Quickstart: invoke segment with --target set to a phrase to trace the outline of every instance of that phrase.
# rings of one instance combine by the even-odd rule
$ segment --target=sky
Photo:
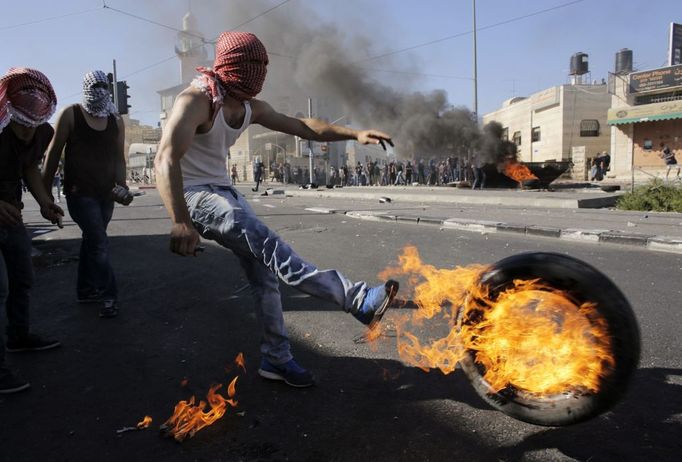
[[[473,108],[473,0],[104,0],[0,0],[3,13],[0,17],[0,73],[19,66],[38,68],[50,78],[59,99],[58,110],[80,100],[82,76],[93,68],[110,72],[115,58],[119,80],[128,81],[132,117],[155,127],[158,121],[160,102],[157,90],[180,84],[180,65],[173,53],[183,16],[190,8],[207,39],[233,28],[256,33],[290,24],[293,30],[302,21],[322,36],[334,28],[346,38],[346,48],[373,80],[409,92],[445,91],[451,105]],[[644,70],[666,65],[669,23],[682,21],[681,0],[476,0],[479,115],[494,111],[509,97],[526,95],[567,82],[570,56],[578,51],[588,53],[591,79],[599,81],[613,71],[616,52],[622,48],[632,49],[635,69]],[[296,59],[297,49],[287,48],[287,42],[270,39],[265,45],[270,52],[273,65],[277,59]],[[275,73],[275,78],[287,80],[288,76]]]

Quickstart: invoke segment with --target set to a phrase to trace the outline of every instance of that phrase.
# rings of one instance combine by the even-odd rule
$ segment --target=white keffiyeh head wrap
[[[100,70],[86,73],[83,80],[83,107],[89,114],[95,117],[107,117],[111,114],[118,113],[111,99],[111,95],[108,88],[109,84],[106,74]]]

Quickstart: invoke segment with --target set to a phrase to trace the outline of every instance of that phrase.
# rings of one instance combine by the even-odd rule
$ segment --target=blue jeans
[[[82,240],[80,250],[77,284],[77,298],[85,298],[98,295],[104,300],[115,301],[117,297],[117,285],[110,261],[109,242],[106,232],[107,227],[112,217],[114,206],[114,200],[75,195],[70,194],[67,198],[67,205],[69,213],[82,231]]]
[[[313,265],[300,258],[290,246],[258,219],[245,198],[232,187],[224,186],[205,185],[186,188],[184,194],[194,226],[203,237],[217,242],[237,255],[250,283],[255,303],[256,314],[263,329],[260,349],[263,356],[274,365],[282,364],[292,359],[288,337],[283,318],[279,281],[308,294],[333,302],[348,312],[362,302],[367,286],[364,282],[352,283],[336,270],[319,270]]]
[[[22,336],[27,334],[29,330],[29,292],[33,282],[33,270],[31,258],[31,243],[30,238],[22,223],[15,226],[0,226],[0,307],[6,310],[7,321],[6,330],[8,337]],[[3,339],[0,343],[0,368],[4,366],[5,352],[5,343]]]

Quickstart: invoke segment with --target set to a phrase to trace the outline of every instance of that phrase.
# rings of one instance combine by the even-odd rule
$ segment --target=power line
[[[404,71],[388,69],[383,69],[371,68],[356,66],[359,69],[370,71],[397,74],[409,75],[426,77],[443,78],[447,79],[468,80],[472,80],[472,77],[465,77],[452,75],[438,74],[422,73],[410,71]],[[268,56],[275,56],[291,60],[296,60],[297,58],[293,56],[278,53],[270,51],[268,51]]]
[[[54,20],[62,19],[68,17],[88,13],[94,11],[102,9],[100,8],[90,8],[90,9],[79,11],[41,19],[23,23],[0,27],[0,30],[7,30],[20,27],[37,24]]]
[[[232,31],[259,18],[291,1],[292,0],[284,0],[278,4],[243,22],[227,30]],[[122,77],[123,80],[133,75],[140,73],[176,58],[175,53],[174,55],[134,71]],[[202,44],[191,47],[188,51],[191,51],[200,48],[206,44],[215,44],[215,42],[219,36],[212,40],[203,40]],[[287,56],[270,53],[277,56],[288,57]]]
[[[362,62],[381,58],[423,47],[446,41],[467,35],[472,34],[473,30],[467,31],[433,40],[419,44],[370,57],[361,59],[355,62]],[[576,4],[585,1],[583,0],[575,0],[570,2],[555,6],[520,16],[482,27],[477,27],[476,31],[482,31],[521,20],[555,10]]]
[[[369,71],[399,74],[418,76],[450,79],[465,80],[472,80],[472,77],[466,77],[450,75],[440,74],[436,74],[422,73],[407,71],[402,71],[386,69],[378,69],[374,68],[358,67],[358,69],[368,70]]]
[[[191,33],[191,32],[161,23],[138,15],[115,8],[108,5],[104,2],[103,9],[108,9],[114,12],[146,22],[152,24],[168,29],[178,32],[182,32],[186,34],[200,39],[203,41],[206,41],[204,37],[200,35]]]
[[[142,16],[110,6],[103,2],[103,8],[142,21],[161,27],[178,32],[183,32],[191,36],[201,39],[203,43],[197,47],[199,47],[206,43],[214,44],[218,37],[217,37],[212,40],[207,41],[203,36],[186,31]],[[248,20],[231,28],[230,30],[234,30],[247,24],[272,11],[282,6],[292,0],[284,0],[276,5]]]
[[[230,29],[230,31],[232,31],[245,25],[255,20],[276,9],[284,5],[290,1],[292,0],[284,0],[278,4],[250,19],[242,23],[237,25]],[[217,36],[216,39],[218,38]]]
[[[121,79],[125,79],[129,78],[129,77],[140,73],[157,66],[176,58],[176,55],[173,55],[169,57],[149,65],[131,72],[121,77]]]

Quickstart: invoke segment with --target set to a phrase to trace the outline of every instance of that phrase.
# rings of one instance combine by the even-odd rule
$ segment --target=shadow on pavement
[[[501,450],[496,457],[506,461],[521,461],[528,452],[557,447],[563,454],[579,460],[602,461],[679,461],[682,453],[682,418],[682,369],[649,368],[638,370],[625,402],[606,415],[580,425],[562,428],[553,428],[529,435],[518,444]]]

